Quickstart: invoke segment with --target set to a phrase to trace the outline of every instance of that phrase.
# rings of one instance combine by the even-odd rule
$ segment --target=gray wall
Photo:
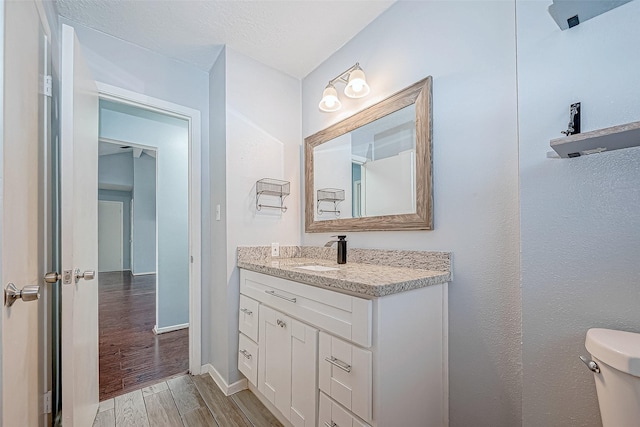
[[[123,270],[131,270],[131,209],[132,193],[126,191],[106,190],[98,189],[98,200],[122,202],[123,204]]]
[[[189,323],[189,293],[188,289],[189,271],[188,186],[188,125],[186,121],[150,113],[134,115],[102,108],[100,118],[100,137],[136,143],[157,148],[157,191],[156,195],[157,227],[157,326],[162,328]],[[137,211],[134,205],[134,216]],[[137,227],[134,223],[134,234]]]
[[[523,355],[523,426],[601,426],[593,377],[577,357],[587,353],[583,345],[588,328],[601,327],[640,332],[640,262],[640,147],[571,159],[548,159],[549,139],[561,137],[560,131],[567,128],[569,104],[582,102],[582,131],[587,131],[635,121],[640,117],[640,85],[637,78],[640,65],[640,2],[634,1],[565,31],[560,31],[546,11],[549,2],[517,1],[518,43],[518,70],[520,147]]]
[[[203,334],[203,363],[211,363],[224,378],[229,378],[229,371],[234,364],[228,358],[229,337],[228,326],[232,320],[233,311],[226,306],[227,296],[227,278],[226,265],[228,256],[227,249],[226,155],[226,49],[222,50],[210,72],[209,91],[209,121],[211,125],[210,136],[210,151],[211,189],[212,193],[210,211],[212,215],[210,238],[212,249],[211,268],[212,276],[210,282],[204,282],[209,286],[204,286],[202,292],[203,303],[202,317],[203,331],[208,330],[209,334]],[[215,220],[216,203],[220,205],[221,216],[219,221]],[[207,239],[203,232],[203,241]],[[237,371],[237,360],[235,366]]]
[[[98,179],[98,184],[100,189],[105,189],[121,191],[131,191],[134,183],[133,176],[133,158],[131,152],[125,152],[123,153],[99,156]]]
[[[134,252],[132,274],[156,273],[156,159],[144,153],[140,157],[133,159],[134,182],[133,197],[134,211],[133,248]]]
[[[432,2],[397,2],[304,79],[302,107],[303,137],[310,135],[396,92],[429,75],[433,76],[433,156],[435,230],[429,231],[347,233],[351,247],[453,251],[453,279],[449,287],[449,346],[450,418],[451,426],[513,427],[521,424],[521,334],[519,270],[518,166],[515,16],[514,1],[436,1]],[[364,67],[372,94],[358,101],[341,96],[344,108],[338,113],[328,114],[318,111],[318,104],[325,82],[357,61]],[[321,245],[330,239],[327,234],[303,234],[304,244]]]

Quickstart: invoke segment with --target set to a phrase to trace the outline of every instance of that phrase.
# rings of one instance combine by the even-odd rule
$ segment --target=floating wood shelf
[[[555,139],[550,141],[550,145],[558,154],[561,158],[568,158],[614,150],[633,147],[640,146],[640,121],[592,131]]]

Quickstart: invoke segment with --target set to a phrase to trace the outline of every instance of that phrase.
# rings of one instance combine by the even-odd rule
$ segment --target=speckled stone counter
[[[347,264],[336,264],[336,248],[287,246],[280,246],[280,257],[270,257],[271,248],[264,246],[238,246],[238,267],[269,275],[371,299],[428,286],[447,282],[451,280],[451,254],[447,252],[397,251],[369,249],[349,249]],[[330,271],[308,271],[297,267],[314,265],[338,268]]]

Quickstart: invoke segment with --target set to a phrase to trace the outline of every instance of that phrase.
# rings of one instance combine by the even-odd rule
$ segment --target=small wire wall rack
[[[263,208],[279,209],[283,212],[287,212],[287,208],[284,204],[284,200],[290,193],[290,182],[286,181],[268,178],[257,180],[256,185],[256,208],[259,212]],[[279,206],[272,204],[266,204],[260,203],[261,196],[266,196],[277,197],[281,200]]]
[[[340,215],[341,211],[337,208],[339,203],[345,200],[345,191],[341,189],[333,188],[326,188],[322,189],[317,189],[317,212],[320,216],[324,213],[334,213],[336,217]],[[333,209],[321,209],[321,203],[333,203]]]

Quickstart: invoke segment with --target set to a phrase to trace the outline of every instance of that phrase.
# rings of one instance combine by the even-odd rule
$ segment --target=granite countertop
[[[297,249],[284,250],[284,257],[281,246],[281,257],[269,257],[265,252],[271,248],[263,247],[238,247],[238,267],[265,274],[370,299],[428,286],[445,283],[452,279],[450,269],[450,254],[443,252],[395,251],[356,249],[354,262],[348,260],[347,264],[337,264],[335,259],[326,259],[330,255],[335,256],[335,249],[327,251],[322,248],[288,247]],[[339,269],[328,271],[314,271],[297,268],[310,265],[326,266]],[[429,268],[431,264],[438,269]]]

